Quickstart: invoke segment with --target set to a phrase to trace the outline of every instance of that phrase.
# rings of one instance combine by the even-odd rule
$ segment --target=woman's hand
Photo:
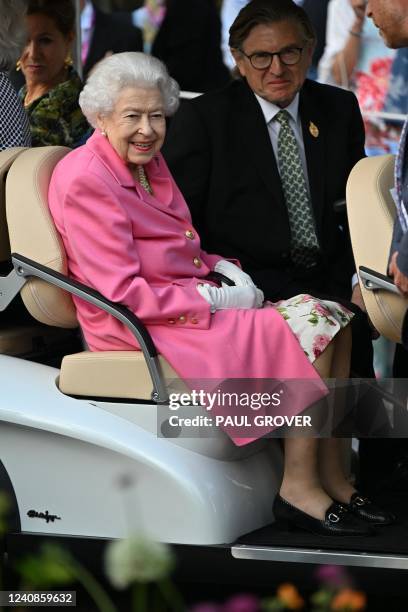
[[[228,286],[219,288],[208,284],[199,284],[197,289],[202,297],[210,304],[212,312],[224,309],[245,309],[258,308],[262,307],[264,296],[262,291],[258,289],[253,285],[244,287],[232,286]]]
[[[252,280],[250,276],[232,262],[225,260],[220,260],[215,264],[214,271],[224,275],[234,282],[236,286],[241,287],[251,286],[256,287]]]

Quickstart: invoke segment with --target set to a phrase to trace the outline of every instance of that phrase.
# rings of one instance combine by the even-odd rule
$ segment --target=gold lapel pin
[[[319,130],[317,126],[311,121],[310,120],[309,127],[309,131],[311,135],[315,138],[317,138],[319,135]]]

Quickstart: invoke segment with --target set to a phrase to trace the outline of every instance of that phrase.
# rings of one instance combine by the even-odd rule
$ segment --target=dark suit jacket
[[[128,51],[143,51],[143,39],[141,30],[133,25],[130,13],[115,13],[105,14],[94,5],[95,13],[95,20],[94,29],[87,56],[83,69],[84,79],[91,68],[104,57],[107,52],[110,51],[117,53]]]
[[[364,128],[357,101],[353,93],[307,80],[301,90],[299,107],[302,124],[313,210],[322,253],[320,264],[313,272],[298,274],[290,262],[290,227],[278,170],[265,120],[257,100],[245,81],[239,80],[220,90],[184,103],[171,122],[164,149],[165,158],[191,210],[194,224],[201,236],[204,250],[230,257],[237,257],[269,298],[288,297],[303,290],[347,298],[351,292],[351,281],[354,265],[346,222],[341,224],[332,206],[335,202],[344,197],[347,178],[354,164],[364,156]],[[318,127],[319,135],[315,138],[308,129],[311,121]]]
[[[178,83],[181,89],[199,92],[204,92],[221,87],[230,80],[230,73],[223,63],[220,42],[220,21],[214,0],[167,0],[165,17],[153,43],[152,53],[166,64],[170,74]]]

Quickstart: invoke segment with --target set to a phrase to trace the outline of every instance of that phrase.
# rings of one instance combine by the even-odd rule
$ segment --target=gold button
[[[200,268],[202,265],[202,263],[200,259],[201,258],[195,257],[193,260],[194,265],[198,268]]]
[[[169,318],[168,321],[169,324],[174,324],[176,323],[175,319],[171,318]]]
[[[191,240],[193,240],[195,237],[195,235],[193,231],[192,230],[188,230],[186,231],[185,232],[185,236]]]
[[[181,315],[178,320],[179,320],[180,323],[185,323],[186,321],[186,316],[182,315]]]
[[[199,322],[197,318],[193,317],[192,319],[191,317],[191,323],[194,324],[198,324],[198,322]]]

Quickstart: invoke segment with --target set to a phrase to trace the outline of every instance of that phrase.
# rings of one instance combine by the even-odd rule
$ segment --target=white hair
[[[27,7],[25,0],[0,0],[0,71],[8,71],[20,56],[26,40],[26,31],[24,19]]]
[[[79,104],[85,116],[90,124],[96,128],[97,115],[106,115],[111,112],[121,91],[127,87],[157,87],[161,93],[163,99],[165,116],[173,115],[179,104],[179,87],[176,81],[170,77],[164,64],[156,58],[140,52],[124,52],[111,55],[99,62],[89,76],[79,98]]]

